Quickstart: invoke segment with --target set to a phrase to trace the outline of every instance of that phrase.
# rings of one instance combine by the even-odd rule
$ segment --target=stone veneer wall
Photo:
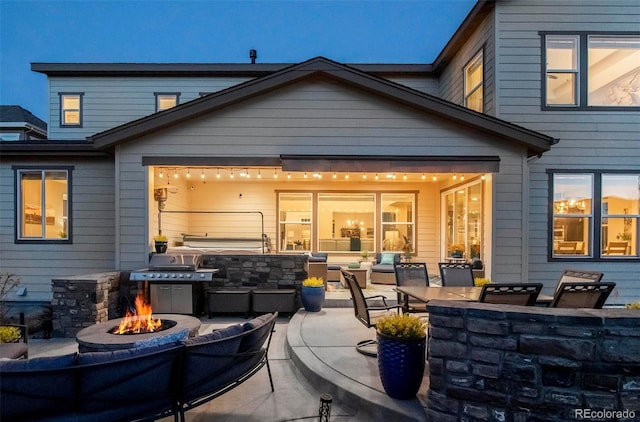
[[[117,302],[120,276],[120,272],[109,272],[89,275],[74,276],[52,279],[52,300],[53,336],[73,338],[83,328],[114,318],[113,304]]]
[[[305,265],[309,256],[302,254],[290,255],[262,254],[221,255],[203,255],[203,268],[216,268],[220,271],[214,275],[211,287],[216,288],[234,288],[249,287],[274,289],[283,288],[296,288],[299,292],[302,281],[306,276]]]
[[[427,413],[430,420],[439,422],[470,421],[561,421],[581,420],[575,409],[625,411],[628,419],[611,417],[617,415],[610,413],[603,420],[637,420],[640,416],[640,311],[623,309],[605,309],[599,310],[526,307],[435,300],[428,303],[429,325],[428,363],[430,376]]]
[[[128,282],[129,272],[108,272],[98,274],[75,276],[53,279],[52,283],[53,297],[52,302],[53,336],[74,338],[80,329],[111,319],[122,317],[123,312],[122,308],[133,304],[135,296],[144,288],[144,282]],[[297,290],[297,306],[301,306],[299,302],[301,284],[307,273],[303,270],[309,256],[302,254],[291,255],[259,254],[249,254],[223,255],[203,255],[203,268],[218,268],[220,271],[214,275],[214,279],[204,288],[259,288],[268,289],[293,288]]]

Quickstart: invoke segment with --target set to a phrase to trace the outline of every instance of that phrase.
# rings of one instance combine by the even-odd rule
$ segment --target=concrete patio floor
[[[278,318],[269,353],[269,360],[274,381],[275,393],[270,391],[267,372],[264,368],[245,383],[216,399],[186,413],[186,422],[215,421],[233,422],[317,420],[321,394],[326,393],[332,394],[331,421],[426,421],[423,404],[429,379],[426,373],[417,399],[404,401],[389,398],[384,392],[377,370],[377,359],[359,354],[354,348],[356,341],[375,337],[374,329],[368,329],[355,319],[348,293],[339,288],[327,294],[326,306],[320,312],[308,313],[301,309],[289,319],[286,315]],[[75,339],[52,338],[48,340],[29,339],[30,357],[50,356],[77,351]],[[215,317],[210,319],[202,316],[201,334],[238,322],[246,322],[245,318],[232,316]],[[393,301],[395,296],[391,286],[375,286],[365,294],[383,294]],[[165,422],[173,421],[173,416],[160,421]]]

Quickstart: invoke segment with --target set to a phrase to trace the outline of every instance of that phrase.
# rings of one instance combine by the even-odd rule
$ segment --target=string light
[[[234,177],[233,169],[231,169],[230,172],[230,178],[233,179]]]
[[[349,179],[349,174],[346,174],[345,177],[345,179]]]
[[[378,180],[379,178],[378,174],[376,172],[375,176],[375,180]]]
[[[177,179],[178,177],[177,169],[174,169],[174,178]]]
[[[187,172],[186,177],[189,178],[191,177],[190,173],[190,169],[188,168],[187,167]]]
[[[365,174],[364,172],[362,178],[365,179],[367,178],[366,172]]]
[[[426,179],[426,178],[425,174],[423,173],[421,177],[423,181],[424,180]]]
[[[304,176],[302,176],[306,179],[308,177],[307,172],[304,172]]]
[[[291,179],[291,173],[289,172],[287,176],[288,179]]]
[[[485,175],[484,174],[481,176],[481,180],[485,180]]]
[[[457,176],[455,173],[453,176],[453,180],[457,180]]]
[[[260,169],[258,169],[257,178],[260,179],[262,178]]]
[[[407,176],[405,173],[403,176],[403,180],[407,180]]]
[[[432,181],[435,181],[433,182],[437,181],[437,176],[434,175],[432,178]]]
[[[333,179],[336,179],[337,177],[336,173],[334,171],[333,175]]]
[[[164,169],[160,168],[159,178],[163,178],[164,177],[163,170]]]
[[[201,176],[200,174],[201,179],[204,179],[205,177],[205,173],[203,168],[201,171]]]
[[[462,181],[465,179],[464,175],[462,175],[460,179]]]
[[[216,174],[216,178],[219,179],[220,177],[220,170],[218,167]]]
[[[277,179],[278,178],[277,169],[274,169],[274,179]]]

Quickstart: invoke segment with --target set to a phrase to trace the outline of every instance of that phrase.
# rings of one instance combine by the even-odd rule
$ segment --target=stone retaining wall
[[[433,300],[427,305],[430,325],[428,351],[430,382],[427,413],[430,420],[439,422],[470,421],[562,421],[585,420],[586,412],[597,410],[634,412],[635,418],[640,418],[640,311],[621,309],[581,310],[527,307]],[[608,417],[595,420],[638,420],[610,417],[624,415],[608,413]]]

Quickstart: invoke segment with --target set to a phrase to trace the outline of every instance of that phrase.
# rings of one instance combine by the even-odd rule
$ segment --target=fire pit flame
[[[113,334],[135,334],[156,332],[163,329],[163,322],[159,319],[153,319],[151,305],[145,302],[143,295],[139,294],[136,298],[135,303],[135,311],[131,312],[128,310],[118,327],[116,327],[110,332]]]

